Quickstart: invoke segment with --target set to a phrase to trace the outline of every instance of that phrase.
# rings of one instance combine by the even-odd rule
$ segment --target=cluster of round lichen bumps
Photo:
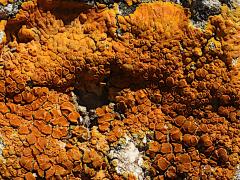
[[[240,78],[240,65],[238,60],[240,55],[240,9],[231,10],[224,6],[220,15],[212,16],[203,30],[192,26],[189,19],[190,15],[187,9],[175,4],[166,2],[138,3],[136,10],[131,14],[123,16],[116,2],[113,7],[87,7],[76,1],[40,1],[28,1],[22,4],[22,9],[14,18],[0,21],[0,30],[4,32],[4,40],[1,45],[0,78],[0,179],[77,179],[206,179],[232,179],[240,161]],[[74,94],[79,91],[91,92],[100,95],[105,92],[110,103],[94,108],[96,118],[92,118],[89,126],[84,126],[84,116]]]

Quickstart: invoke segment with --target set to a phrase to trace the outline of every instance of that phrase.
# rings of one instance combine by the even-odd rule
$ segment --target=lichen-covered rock
[[[239,7],[230,7],[229,1],[196,1],[154,2],[132,1],[121,2],[113,1],[81,1],[40,0],[21,2],[17,11],[5,11],[7,7],[16,2],[2,2],[3,19],[0,23],[1,54],[0,67],[0,179],[162,179],[199,179],[230,179],[237,175],[240,162],[239,122],[240,118],[240,60],[240,11]],[[200,29],[192,25],[191,18],[198,22],[204,20],[205,26]],[[7,14],[14,13],[14,18]]]

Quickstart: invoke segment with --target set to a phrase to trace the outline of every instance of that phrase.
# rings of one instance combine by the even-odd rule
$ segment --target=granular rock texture
[[[231,8],[221,3],[215,13],[210,16],[201,15],[207,23],[203,29],[195,28],[190,20],[193,15],[190,10],[172,2],[110,1],[80,1],[41,0],[21,2],[13,17],[4,12],[0,24],[1,49],[0,64],[0,179],[30,180],[39,179],[94,179],[98,180],[119,179],[230,179],[239,177],[240,151],[240,7]],[[3,8],[16,1],[2,3]]]

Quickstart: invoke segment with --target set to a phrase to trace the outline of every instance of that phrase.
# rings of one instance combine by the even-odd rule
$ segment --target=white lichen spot
[[[195,21],[191,19],[190,21],[190,25],[200,30],[204,30],[205,27],[207,23],[208,22],[203,20],[201,21]]]
[[[71,92],[72,100],[76,108],[78,109],[78,105],[79,107],[77,100],[78,99],[74,92]]]
[[[2,156],[2,152],[5,146],[4,145],[2,139],[0,139],[0,156]]]
[[[58,144],[61,149],[65,149],[66,145],[67,144],[61,141],[58,141]]]
[[[232,59],[232,66],[236,66],[238,62],[239,58],[236,58]]]
[[[5,147],[5,145],[1,137],[0,138],[0,160],[4,163],[6,163],[6,159],[4,158],[2,154],[3,150]]]
[[[5,11],[10,12],[13,10],[13,4],[7,4],[7,6],[5,6]]]
[[[143,164],[143,159],[141,154],[133,142],[133,141],[130,137],[126,136],[125,137],[125,143],[122,144],[116,148],[110,151],[109,157],[110,157],[115,160],[113,161],[117,164],[115,164],[115,169],[117,173],[122,175],[127,174],[132,174],[139,180],[143,180],[144,178],[144,173],[142,168]]]
[[[34,177],[38,177],[36,173],[32,173]]]
[[[145,135],[142,141],[145,145],[147,143],[147,139],[146,135]]]
[[[84,120],[83,119],[81,115],[79,121],[81,124],[82,124]]]
[[[5,32],[4,31],[0,31],[0,42],[1,44],[5,35]]]
[[[233,180],[240,180],[240,163],[236,168],[236,170],[235,174],[233,178]]]

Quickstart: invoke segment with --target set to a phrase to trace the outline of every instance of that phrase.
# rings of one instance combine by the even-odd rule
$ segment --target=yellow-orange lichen
[[[0,30],[6,32],[6,37],[1,44],[6,44],[2,49],[0,64],[0,132],[4,147],[2,156],[7,162],[2,161],[0,167],[0,179],[34,179],[36,174],[40,178],[53,179],[57,178],[70,179],[101,179],[108,178],[121,179],[125,178],[134,179],[137,175],[132,172],[121,174],[109,163],[108,153],[110,149],[119,148],[118,144],[127,134],[132,137],[133,144],[145,153],[143,166],[150,179],[159,179],[180,177],[210,179],[224,179],[232,177],[236,166],[239,162],[239,127],[236,123],[240,116],[239,109],[240,102],[239,89],[239,43],[239,8],[232,11],[224,7],[221,14],[210,18],[204,31],[190,26],[189,12],[180,6],[169,2],[140,3],[134,12],[126,16],[122,16],[117,9],[104,7],[100,10],[78,2],[38,0],[40,1],[25,1],[16,17],[0,23]],[[92,103],[84,98],[90,94],[94,94],[98,97],[105,96],[116,104],[103,105],[94,97],[95,116],[85,112],[79,103]],[[71,94],[73,90],[80,95],[76,100]],[[129,6],[134,2],[128,1]],[[65,12],[64,8],[70,10]]]

